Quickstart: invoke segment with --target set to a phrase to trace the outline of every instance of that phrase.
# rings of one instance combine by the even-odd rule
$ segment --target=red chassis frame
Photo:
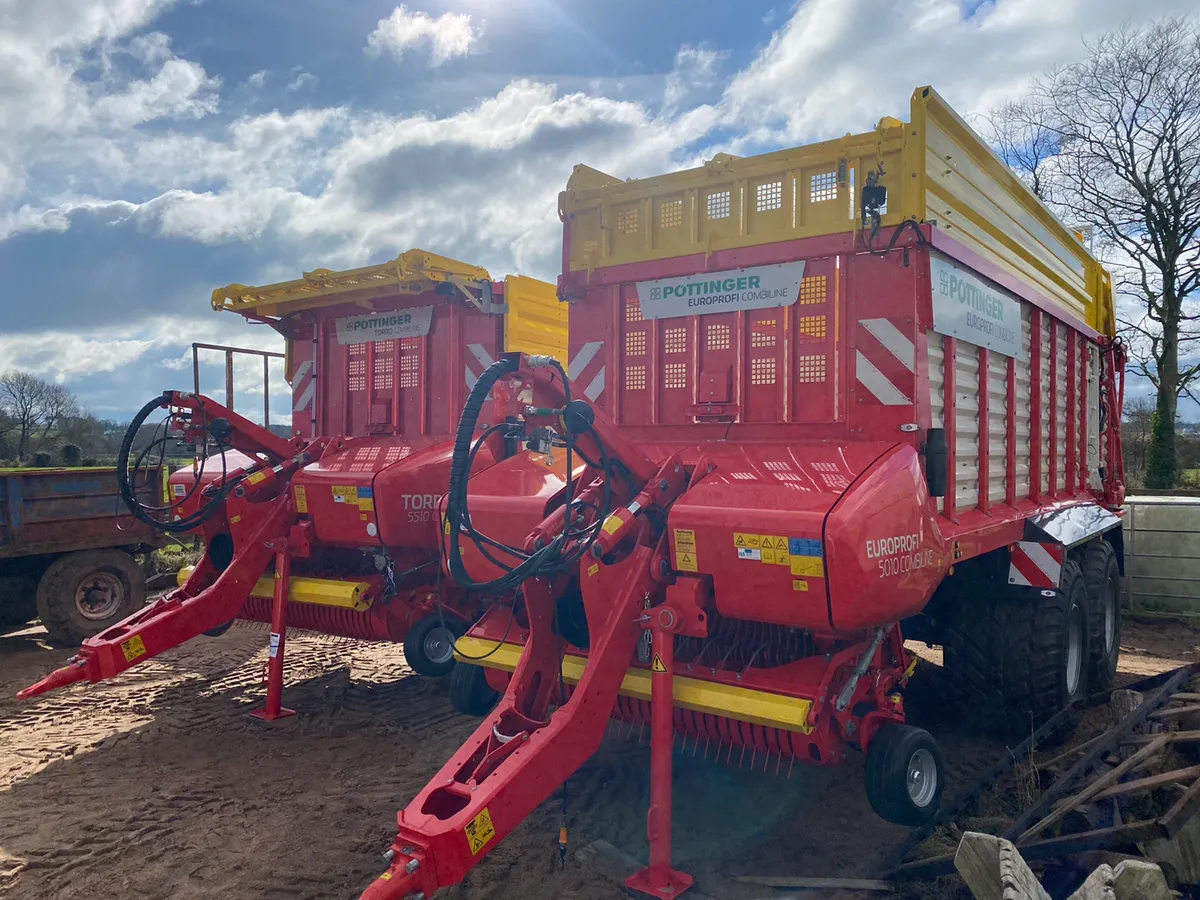
[[[224,509],[203,524],[205,540],[226,529],[233,536],[237,549],[230,564],[220,572],[205,554],[184,585],[95,636],[85,640],[76,656],[66,665],[16,695],[23,700],[85,679],[93,683],[117,676],[125,670],[235,618],[274,556],[285,549],[303,551],[308,537],[298,520],[285,485],[293,473],[320,455],[325,439],[307,442],[299,438],[287,441],[214,401],[192,393],[167,392],[161,406],[169,408],[173,426],[191,443],[205,440],[204,428],[194,417],[202,411],[205,424],[220,417],[230,423],[232,444],[247,454],[264,456],[272,459],[227,473],[226,482],[239,482],[226,498]]]
[[[651,805],[647,827],[651,842],[650,865],[629,879],[629,887],[660,897],[676,895],[691,885],[690,877],[671,869],[671,749],[674,739],[674,649],[676,636],[706,636],[708,625],[692,590],[676,590],[665,527],[644,514],[648,508],[666,509],[709,473],[706,465],[685,466],[678,453],[655,465],[608,418],[597,412],[592,429],[610,457],[621,462],[631,475],[630,484],[612,483],[615,513],[607,519],[595,555],[581,561],[578,579],[591,634],[587,665],[568,699],[561,692],[562,639],[553,630],[555,603],[570,579],[531,579],[523,587],[528,626],[524,651],[501,701],[465,744],[398,817],[398,834],[389,852],[390,866],[363,894],[363,900],[398,900],[456,884],[598,749],[643,632],[649,631],[661,666],[654,666],[651,705]],[[891,692],[906,679],[908,659],[897,624],[891,624],[821,660],[822,677],[813,687],[809,740],[823,744],[822,759],[839,759],[848,741],[866,749],[881,724],[904,721],[903,702]],[[567,396],[560,378],[523,357],[520,371],[502,393],[514,398],[531,389],[538,407],[561,407]],[[509,412],[525,414],[527,428],[560,426],[559,416],[516,403]],[[521,542],[526,549],[561,529],[562,505]],[[577,444],[588,457],[599,458],[599,449],[588,433]],[[596,472],[583,476],[583,499],[599,491]]]

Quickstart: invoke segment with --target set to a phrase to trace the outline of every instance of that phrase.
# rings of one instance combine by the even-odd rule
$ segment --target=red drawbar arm
[[[656,590],[650,565],[656,553],[648,546],[638,546],[629,557],[584,579],[582,589],[589,620],[595,623],[587,668],[570,699],[547,718],[547,707],[559,688],[559,640],[552,630],[554,593],[543,581],[527,582],[525,588],[530,620],[530,638],[504,698],[474,734],[400,815],[391,865],[362,895],[362,900],[398,900],[418,891],[430,897],[436,889],[457,883],[598,749],[643,628],[636,621],[648,592]]]

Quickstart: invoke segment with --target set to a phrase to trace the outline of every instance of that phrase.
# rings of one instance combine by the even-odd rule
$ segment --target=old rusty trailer
[[[115,468],[21,468],[0,470],[0,626],[18,625],[39,617],[54,641],[75,645],[134,612],[145,601],[146,587],[143,570],[133,555],[162,545],[163,534],[134,518],[120,501]],[[138,492],[147,500],[163,494],[162,469],[145,469]]]

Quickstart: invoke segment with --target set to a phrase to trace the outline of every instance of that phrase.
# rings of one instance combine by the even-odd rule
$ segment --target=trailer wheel
[[[884,726],[871,741],[867,754],[865,778],[868,799],[876,814],[887,821],[904,826],[917,826],[928,822],[937,813],[944,785],[944,763],[938,744],[926,730],[912,726],[895,724]]]
[[[39,582],[36,599],[37,612],[51,639],[62,644],[77,646],[85,639],[102,631],[130,615],[144,604],[146,596],[145,578],[141,568],[129,554],[115,548],[71,553],[60,557],[51,564]]]
[[[486,715],[496,704],[501,694],[488,684],[485,667],[464,663],[457,663],[451,672],[449,690],[451,705],[458,712],[464,715],[479,717]]]
[[[1076,561],[1068,559],[1063,563],[1061,588],[1048,597],[1036,592],[1012,590],[1005,596],[974,600],[962,597],[946,629],[944,651],[950,689],[964,716],[984,732],[1003,737],[1025,736],[1087,692],[1088,629],[1087,598],[1083,576]]]
[[[1087,545],[1080,561],[1087,597],[1087,614],[1089,627],[1088,678],[1090,688],[1094,690],[1107,688],[1115,675],[1120,651],[1121,615],[1119,570],[1114,550],[1108,541],[1101,539]]]
[[[407,663],[417,674],[433,677],[440,677],[449,674],[455,666],[454,651],[455,640],[465,632],[464,624],[456,618],[435,613],[420,620],[410,629],[404,641],[404,653]]]

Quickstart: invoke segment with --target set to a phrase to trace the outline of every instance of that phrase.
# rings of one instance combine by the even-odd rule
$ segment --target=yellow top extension
[[[868,173],[884,170],[878,182],[887,188],[887,204],[881,223],[885,228],[909,220],[931,224],[982,257],[1035,287],[1053,302],[1108,336],[1116,333],[1110,278],[1076,233],[1064,226],[931,87],[919,87],[912,96],[908,123],[887,116],[870,132],[747,158],[720,154],[700,167],[657,177],[625,181],[578,165],[560,199],[560,212],[570,219],[570,268],[576,271],[860,230],[862,226],[857,201]]]

